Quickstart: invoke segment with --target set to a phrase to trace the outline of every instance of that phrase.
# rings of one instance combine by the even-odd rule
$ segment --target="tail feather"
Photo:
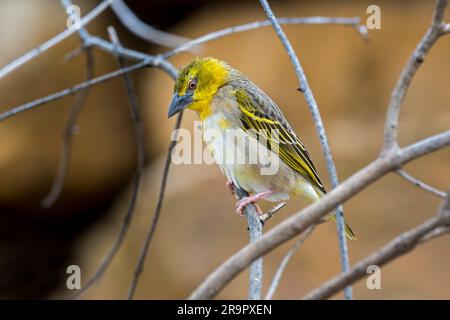
[[[355,240],[357,239],[354,233],[351,228],[345,220],[344,219],[344,223],[345,227],[344,226],[345,233],[348,239],[351,240]],[[336,214],[337,213],[333,212],[330,214],[333,221],[336,222]]]
[[[345,227],[344,226],[345,233],[348,239],[351,240],[355,240],[357,239],[354,233],[351,228],[344,219],[344,223]],[[313,186],[313,188],[319,199],[323,197],[324,195],[323,191]],[[336,223],[336,215],[335,211],[332,211],[330,214],[332,220]]]

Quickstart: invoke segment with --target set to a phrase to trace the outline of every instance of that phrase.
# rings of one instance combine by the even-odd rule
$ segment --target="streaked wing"
[[[258,88],[253,84],[254,88],[248,90],[247,87],[243,90],[242,86],[235,87],[234,94],[240,110],[240,115],[243,129],[254,136],[259,139],[264,138],[267,142],[268,147],[274,143],[278,144],[278,148],[280,159],[287,165],[296,172],[301,175],[312,184],[325,193],[325,189],[319,177],[310,157],[306,149],[284,118],[280,110],[273,101]],[[265,137],[259,137],[262,133]],[[276,129],[277,135],[273,134]]]

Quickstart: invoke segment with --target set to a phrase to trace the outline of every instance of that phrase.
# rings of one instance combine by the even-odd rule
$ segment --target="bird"
[[[236,187],[245,190],[249,195],[236,202],[236,212],[242,215],[245,207],[250,204],[254,204],[258,214],[263,214],[256,202],[263,200],[274,202],[286,202],[291,198],[298,197],[308,204],[318,201],[326,194],[326,190],[320,179],[316,169],[306,148],[292,128],[275,102],[245,75],[224,61],[211,57],[197,57],[179,71],[174,87],[173,95],[168,112],[168,119],[186,108],[196,111],[202,123],[203,138],[214,159],[227,179],[227,186],[232,192]],[[350,239],[356,239],[355,234],[345,221],[345,234]],[[277,169],[269,174],[263,170],[271,166]],[[329,215],[336,222],[336,214],[333,210]],[[250,157],[254,161],[248,161]]]

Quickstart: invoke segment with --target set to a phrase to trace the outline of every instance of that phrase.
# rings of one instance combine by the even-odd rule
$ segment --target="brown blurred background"
[[[0,126],[0,298],[66,298],[74,294],[65,288],[67,266],[73,264],[81,266],[83,284],[92,275],[115,239],[130,198],[130,184],[135,167],[135,145],[125,92],[119,78],[92,88],[79,119],[80,132],[74,140],[71,164],[63,193],[53,208],[43,210],[39,204],[50,189],[57,168],[63,129],[73,97],[67,97],[4,121]],[[370,31],[370,42],[364,43],[353,29],[341,26],[288,26],[284,27],[302,63],[321,110],[340,178],[344,179],[376,157],[381,147],[384,117],[390,94],[401,69],[428,26],[435,1],[272,1],[277,16],[361,16],[365,22],[367,5],[374,4],[381,6],[382,29]],[[234,214],[234,200],[225,188],[225,179],[215,165],[184,165],[171,168],[162,215],[135,298],[148,299],[185,298],[210,272],[247,242],[246,221]],[[104,278],[83,297],[89,299],[124,298],[152,215],[173,120],[167,120],[167,109],[174,81],[158,70],[142,70],[133,74],[145,120],[147,163],[135,218],[126,241]],[[200,54],[225,60],[246,74],[275,100],[309,149],[323,180],[329,181],[319,142],[304,99],[296,90],[297,82],[288,58],[272,29],[265,28],[223,38],[202,46]],[[355,263],[400,233],[416,225],[435,213],[440,201],[391,173],[345,204],[346,215],[359,239],[349,243],[350,261]],[[363,280],[354,285],[355,299],[450,299],[450,238],[443,237],[420,247],[411,253],[382,268],[382,290],[368,290]],[[443,38],[433,48],[411,85],[400,119],[400,141],[403,145],[450,128],[450,38]],[[257,1],[127,1],[139,17],[152,25],[180,35],[193,38],[220,28],[266,18]],[[64,62],[64,56],[81,44],[76,35],[40,56],[0,81],[0,111],[5,110],[83,81],[85,57],[81,56],[70,62]],[[66,16],[57,0],[24,1],[2,0],[0,4],[0,65],[4,65],[16,57],[47,40],[65,27]],[[296,299],[340,271],[335,226],[328,222],[318,228],[289,264],[274,298]],[[409,172],[443,190],[448,189],[450,152],[448,148],[406,166]],[[159,53],[166,49],[145,44],[122,27],[112,12],[108,10],[88,26],[89,32],[106,38],[106,26],[115,25],[125,46],[152,53]],[[268,287],[275,270],[292,243],[288,242],[267,256],[264,265],[264,291]],[[245,271],[218,296],[226,299],[246,297],[248,276]],[[95,50],[95,74],[100,75],[116,68],[114,57]],[[302,207],[302,203],[292,200],[286,208],[268,223],[269,228]],[[193,54],[182,54],[170,60],[178,67],[193,59]],[[186,112],[182,127],[192,130],[196,114]],[[78,2],[84,14],[98,2],[84,0]]]

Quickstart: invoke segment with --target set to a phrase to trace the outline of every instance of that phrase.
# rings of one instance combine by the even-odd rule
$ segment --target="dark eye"
[[[190,80],[188,83],[188,87],[190,90],[194,90],[196,88],[197,84],[198,83],[194,80]]]

